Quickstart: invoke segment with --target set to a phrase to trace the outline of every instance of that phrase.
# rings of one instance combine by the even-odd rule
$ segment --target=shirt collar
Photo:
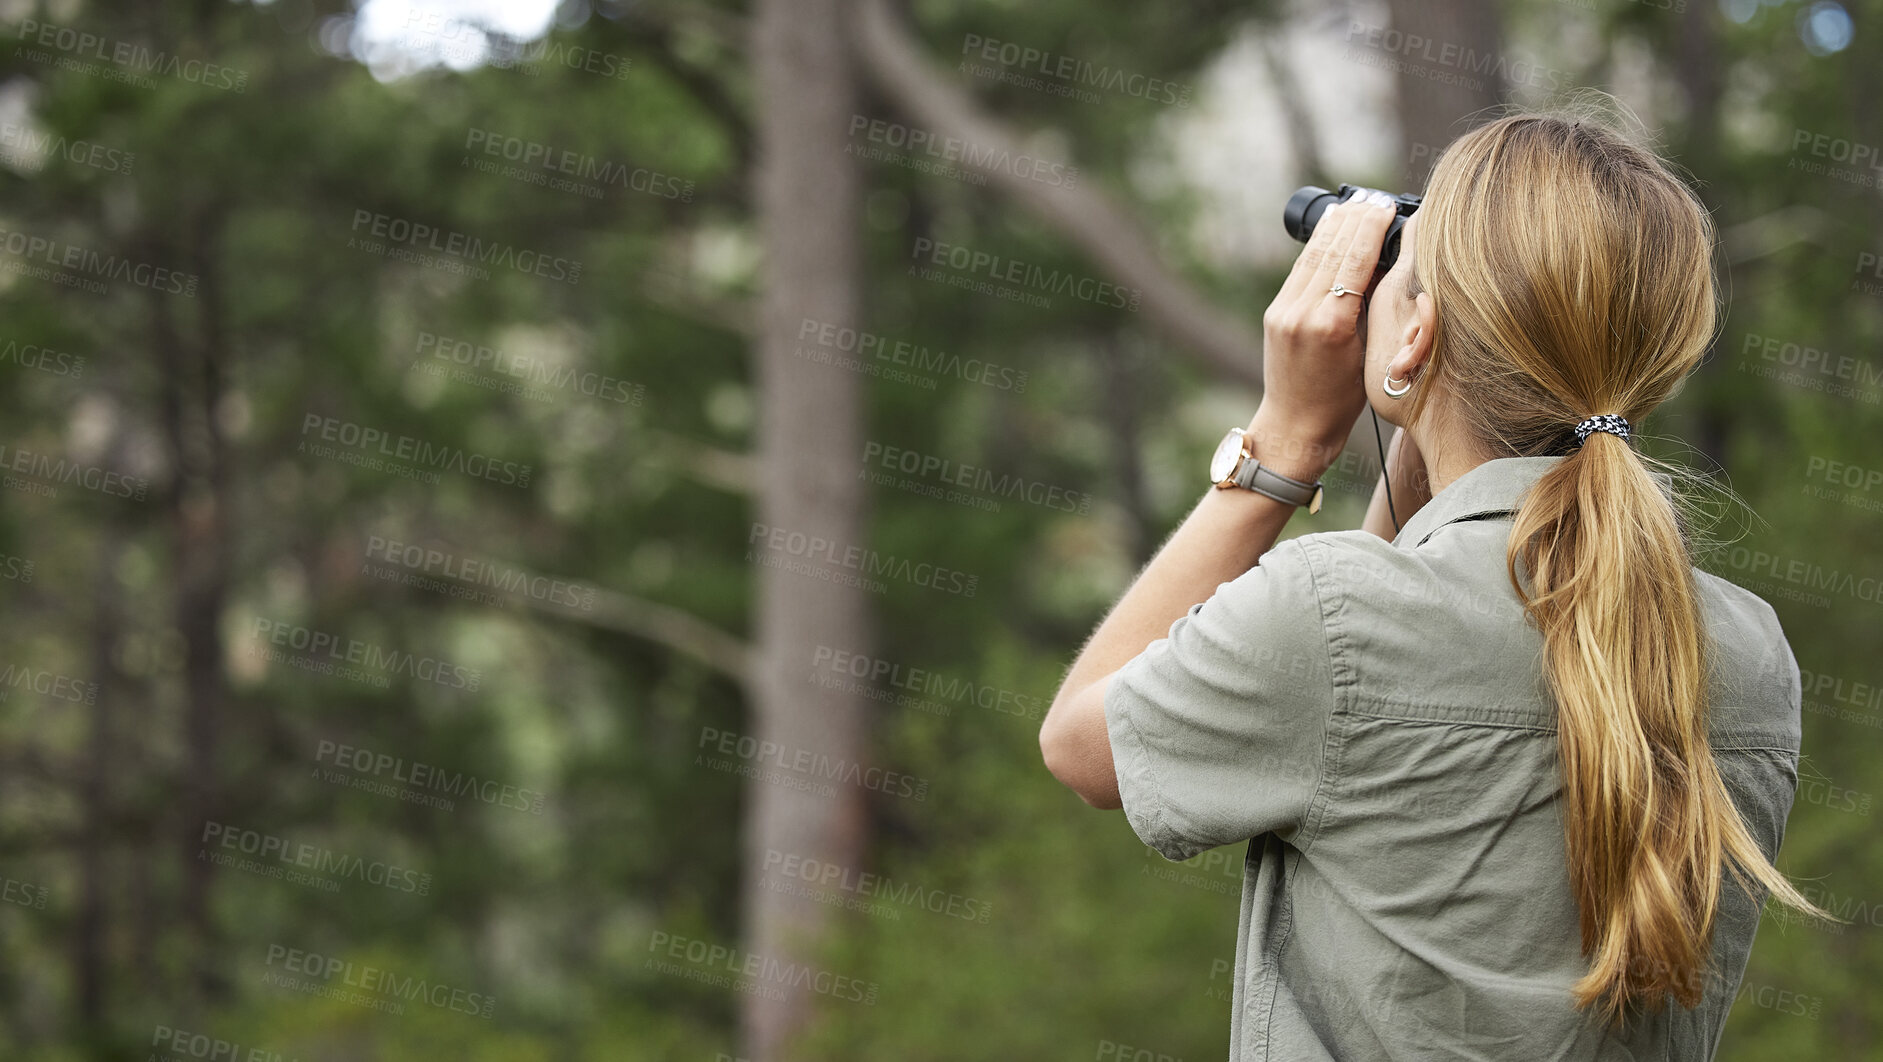
[[[1563,457],[1547,456],[1498,458],[1483,462],[1468,471],[1440,491],[1403,525],[1393,544],[1402,548],[1418,548],[1443,526],[1455,522],[1517,512],[1523,494]]]
[[[1525,491],[1567,455],[1499,458],[1487,461],[1469,470],[1436,495],[1403,525],[1393,545],[1408,548],[1418,548],[1442,527],[1452,522],[1516,513]],[[1676,494],[1671,474],[1650,466],[1649,475],[1671,501]]]

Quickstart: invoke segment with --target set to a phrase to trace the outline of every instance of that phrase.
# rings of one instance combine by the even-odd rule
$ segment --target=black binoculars
[[[1283,220],[1285,229],[1292,238],[1303,243],[1308,242],[1315,226],[1328,207],[1335,203],[1368,196],[1376,190],[1342,183],[1336,192],[1308,185],[1300,188],[1286,202]],[[1398,255],[1401,232],[1406,221],[1422,203],[1422,195],[1382,192],[1394,202],[1396,213],[1385,237],[1376,271],[1383,272],[1391,267]]]

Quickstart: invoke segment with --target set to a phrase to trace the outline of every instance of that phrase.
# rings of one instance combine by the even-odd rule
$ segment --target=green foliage
[[[0,1048],[9,1059],[145,1058],[156,1028],[178,1028],[306,1059],[706,1059],[735,1050],[736,995],[654,966],[657,935],[737,945],[743,780],[699,763],[702,729],[744,732],[740,688],[696,659],[516,592],[466,600],[448,579],[413,586],[373,542],[393,540],[676,608],[740,637],[752,607],[748,496],[728,486],[755,437],[748,351],[757,249],[749,193],[753,102],[733,5],[610,5],[549,41],[633,60],[624,78],[554,64],[421,73],[388,83],[317,46],[336,6],[266,4],[41,5],[27,17],[246,71],[242,92],[156,74],[145,87],[0,48],[0,83],[28,99],[35,129],[134,156],[127,173],[55,156],[37,170],[0,166],[0,228],[194,275],[193,296],[107,279],[102,294],[24,272],[26,255],[0,253],[0,341],[83,357],[82,373],[0,361],[0,445],[146,478],[143,501],[72,485],[3,495],[0,554],[33,562],[30,580],[6,570],[5,665],[99,685],[95,705],[15,687],[0,703],[8,759],[3,778]],[[944,1060],[1092,1057],[1105,1040],[1197,1060],[1225,1050],[1240,850],[1223,849],[1176,869],[1141,847],[1119,815],[1091,812],[1040,767],[1036,719],[1090,625],[1184,510],[1222,409],[1253,401],[1199,376],[1142,315],[1061,297],[1045,310],[912,276],[911,245],[926,237],[1085,276],[1099,269],[1011,201],[975,184],[847,156],[866,173],[867,328],[1008,370],[1007,384],[871,377],[866,438],[1088,496],[1084,512],[1006,497],[995,512],[884,485],[873,493],[872,546],[978,576],[973,598],[896,585],[873,603],[880,658],[1008,695],[881,707],[872,758],[930,783],[925,797],[875,800],[869,871],[986,910],[986,923],[893,900],[846,916],[823,950],[827,968],[876,985],[875,1003],[822,1006],[809,1058]],[[1737,27],[1711,16],[1724,108],[1707,129],[1675,113],[1668,144],[1699,179],[1728,239],[1732,301],[1714,360],[1649,428],[1717,460],[1764,520],[1737,544],[1786,565],[1777,576],[1718,552],[1708,563],[1730,578],[1800,590],[1789,564],[1883,581],[1873,489],[1813,496],[1832,461],[1874,468],[1883,280],[1852,269],[1883,250],[1883,208],[1872,189],[1798,169],[1795,130],[1879,146],[1877,7],[1867,4],[1846,52],[1805,55],[1785,6]],[[1859,1057],[1883,1018],[1863,988],[1883,974],[1875,930],[1883,852],[1870,838],[1881,710],[1854,702],[1879,685],[1875,592],[1773,597],[1807,677],[1806,775],[1781,864],[1856,922],[1839,934],[1774,919],[1761,933],[1721,1059]],[[1091,181],[1139,208],[1181,270],[1250,319],[1280,277],[1210,270],[1180,237],[1195,205],[1178,194],[1148,204],[1129,176],[1175,107],[1115,93],[1094,103],[955,73],[969,35],[1020,43],[1194,87],[1240,27],[1280,17],[1265,4],[922,3],[910,11],[934,60],[1018,129],[1045,130]],[[1511,3],[1511,30],[1586,83],[1613,83],[1622,55],[1678,63],[1693,26],[1673,11]],[[220,865],[196,882],[206,820],[429,874],[423,895],[347,878],[337,893]],[[394,1015],[265,983],[272,948],[297,948],[496,999],[490,1020],[417,1003]],[[432,484],[308,452],[312,415],[530,468],[528,487],[448,471]],[[684,199],[607,184],[599,199],[479,171],[478,136],[503,135],[691,184]],[[495,265],[484,280],[363,250],[377,218],[419,223],[581,266],[574,283]],[[541,813],[460,795],[449,810],[361,788],[374,775],[334,770],[324,741],[542,794]],[[260,620],[475,670],[475,689],[378,666],[360,680],[268,660]],[[434,375],[451,340],[593,372],[639,397],[617,402],[571,385],[511,394],[501,372]],[[1871,382],[1855,399],[1761,376],[1792,343],[1855,360]],[[1372,472],[1363,454],[1349,486],[1295,533],[1357,524]],[[207,593],[209,640],[187,626]],[[1121,453],[1143,460],[1142,485],[1122,473]]]

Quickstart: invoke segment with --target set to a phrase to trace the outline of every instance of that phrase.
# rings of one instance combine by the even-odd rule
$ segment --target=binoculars
[[[1316,224],[1329,206],[1358,197],[1364,197],[1376,190],[1342,183],[1336,191],[1306,185],[1291,195],[1284,209],[1284,228],[1293,239],[1306,244]],[[1385,238],[1376,271],[1383,272],[1391,267],[1398,255],[1401,232],[1406,221],[1422,203],[1422,195],[1384,192],[1395,204],[1396,215],[1391,222]]]

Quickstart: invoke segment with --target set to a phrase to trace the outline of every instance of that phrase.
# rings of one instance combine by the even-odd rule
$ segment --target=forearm
[[[1210,489],[1168,539],[1087,642],[1068,674],[1048,718],[1060,707],[1069,691],[1076,692],[1119,670],[1155,640],[1165,637],[1170,626],[1196,604],[1212,596],[1220,584],[1246,573],[1272,545],[1296,508],[1252,491]]]
[[[1394,521],[1401,527],[1431,499],[1430,482],[1421,454],[1408,433],[1396,428],[1387,455],[1387,467],[1376,485],[1362,525],[1363,529],[1390,542],[1398,536]],[[1388,501],[1388,484],[1391,488],[1390,507]]]
[[[1247,573],[1274,544],[1296,507],[1245,489],[1208,490],[1099,626],[1072,665],[1041,726],[1040,743],[1049,770],[1090,804],[1104,809],[1120,806],[1104,705],[1106,694],[1115,675],[1152,643],[1168,635],[1169,627],[1196,605],[1212,597],[1220,585]],[[1255,457],[1296,479],[1316,480],[1340,447],[1333,435],[1310,443],[1271,430],[1260,412],[1248,430]]]
[[[1091,806],[1110,810],[1121,806],[1104,705],[1106,694],[1115,674],[1156,640],[1167,636],[1170,626],[1196,604],[1210,598],[1220,584],[1246,573],[1273,544],[1295,507],[1247,490],[1208,490],[1095,631],[1069,671],[1042,724],[1039,743],[1049,770]]]
[[[1390,542],[1396,538],[1397,531],[1392,520],[1397,513],[1397,496],[1393,500],[1393,509],[1389,510],[1387,490],[1389,477],[1383,474],[1377,482],[1362,523],[1362,529]],[[1401,524],[1406,517],[1400,516]]]
[[[1155,555],[1089,640],[1068,674],[1054,703],[1111,675],[1168,632],[1169,626],[1196,604],[1211,598],[1218,586],[1247,572],[1273,545],[1297,507],[1252,490],[1211,488]],[[1259,409],[1245,431],[1251,454],[1265,466],[1287,477],[1307,482],[1317,481],[1344,447],[1351,421],[1332,430],[1306,431],[1265,408]]]

